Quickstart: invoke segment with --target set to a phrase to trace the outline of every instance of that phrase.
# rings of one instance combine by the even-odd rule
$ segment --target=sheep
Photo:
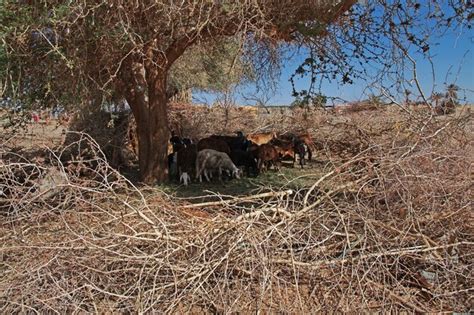
[[[238,179],[240,178],[240,169],[237,168],[230,158],[226,153],[210,149],[205,149],[198,152],[196,162],[196,178],[202,183],[202,174],[203,172],[207,181],[210,181],[208,173],[211,170],[216,169],[218,172],[219,180],[222,180],[221,176],[224,169],[229,175]]]

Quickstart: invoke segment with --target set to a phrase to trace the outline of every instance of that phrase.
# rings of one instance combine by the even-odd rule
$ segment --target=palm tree
[[[450,84],[446,87],[446,91],[444,95],[440,93],[434,93],[431,97],[435,102],[435,109],[438,114],[447,114],[454,113],[456,107],[459,103],[458,96],[459,87],[454,84]],[[439,99],[442,101],[438,104]]]
[[[458,102],[458,94],[459,88],[457,85],[453,84],[449,84],[447,87],[446,91],[446,95],[445,95],[447,99],[453,102],[453,104],[457,104]]]
[[[430,98],[434,103],[434,106],[435,108],[438,107],[439,103],[439,101],[443,99],[443,94],[439,92],[433,92]]]

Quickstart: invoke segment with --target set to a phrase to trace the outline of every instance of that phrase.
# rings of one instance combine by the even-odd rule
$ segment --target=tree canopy
[[[5,76],[2,80],[7,92],[41,100],[49,105],[57,101],[98,106],[105,100],[125,98],[130,105],[136,120],[139,142],[140,171],[144,182],[164,181],[167,177],[166,148],[168,137],[167,105],[169,96],[176,90],[192,87],[220,89],[243,78],[254,78],[271,69],[272,62],[278,59],[278,46],[284,42],[297,47],[305,46],[310,54],[294,75],[311,75],[311,86],[304,91],[295,91],[294,95],[302,100],[313,100],[321,93],[317,89],[323,79],[336,80],[350,84],[355,77],[366,75],[370,68],[379,67],[384,75],[405,75],[412,60],[410,53],[430,53],[430,35],[446,28],[464,24],[472,20],[472,5],[467,1],[436,0],[423,5],[419,1],[383,0],[369,0],[356,4],[357,0],[285,1],[270,0],[214,1],[205,0],[183,1],[165,1],[151,0],[135,1],[117,0],[101,1],[95,0],[73,1],[48,0],[22,1],[4,0],[0,9],[0,36],[3,46],[0,56],[0,63]],[[395,88],[404,88],[403,83]]]
[[[202,88],[219,89],[218,82],[224,78],[228,78],[229,70],[215,66],[230,62],[235,69],[239,68],[239,53],[245,40],[251,36],[256,40],[290,38],[290,33],[316,18],[329,21],[332,14],[322,14],[332,8],[331,1],[321,1],[320,6],[297,1],[185,1],[178,4],[171,1],[147,1],[133,2],[117,1],[83,1],[79,2],[61,1],[3,1],[1,22],[12,71],[18,65],[23,72],[10,72],[17,80],[21,77],[26,82],[37,81],[40,86],[47,86],[45,94],[51,93],[57,98],[71,94],[76,97],[80,94],[90,98],[93,94],[112,95],[120,78],[120,72],[127,58],[147,60],[146,53],[156,55],[154,62],[158,68],[171,65],[176,74],[171,73],[173,82],[184,87],[195,86]],[[186,52],[176,64],[167,55],[196,43],[203,43]],[[193,76],[187,75],[184,81],[183,71],[191,71]],[[66,80],[69,87],[62,86]],[[343,4],[339,4],[339,9],[343,9]],[[232,40],[224,36],[234,36]],[[230,56],[233,60],[223,60]],[[70,86],[76,87],[73,91]]]
[[[171,85],[211,85],[220,81],[215,79],[219,76],[223,85],[235,79],[230,73],[241,74],[243,68],[236,62],[224,62],[234,43],[291,41],[298,30],[313,31],[315,35],[325,32],[324,28],[354,4],[356,0],[311,2],[305,1],[151,1],[125,1],[121,0],[101,1],[3,1],[1,24],[7,26],[2,32],[7,48],[7,54],[12,62],[9,70],[16,70],[16,76],[23,90],[40,91],[43,99],[49,97],[73,100],[79,98],[85,103],[98,105],[106,98],[125,98],[131,107],[137,123],[139,146],[140,171],[145,182],[152,183],[156,179],[162,181],[166,179],[166,145],[168,140],[167,111],[168,90]],[[187,56],[192,58],[210,49],[219,62],[226,67],[208,69],[209,76],[195,82],[186,82],[179,73],[192,70],[193,64],[186,61]],[[204,57],[198,67],[210,66]],[[227,67],[226,80],[221,79]],[[175,62],[182,57],[182,64]],[[173,68],[177,75],[171,76]]]

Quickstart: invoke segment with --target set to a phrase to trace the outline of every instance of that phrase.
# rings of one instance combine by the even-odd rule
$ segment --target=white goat
[[[180,176],[180,183],[183,182],[184,186],[187,186],[190,181],[191,181],[191,177],[189,176],[187,172],[182,172]]]

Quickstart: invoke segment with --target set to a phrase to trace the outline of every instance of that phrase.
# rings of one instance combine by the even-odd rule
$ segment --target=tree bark
[[[155,88],[149,89],[148,98],[148,111],[145,118],[147,122],[137,124],[138,128],[139,146],[139,161],[141,177],[142,181],[147,184],[153,184],[156,180],[160,183],[167,181],[168,177],[168,152],[167,154],[168,142],[170,137],[168,125],[167,103],[168,99],[166,93],[166,74],[160,74],[149,84]]]
[[[138,141],[138,154],[141,182],[151,185],[157,182],[162,183],[168,179],[168,166],[167,151],[169,136],[166,87],[167,85],[167,72],[150,69],[146,72],[142,64],[136,63],[129,68],[129,79],[126,90],[126,98],[131,108],[136,121]]]
[[[167,86],[168,73],[171,66],[197,38],[196,36],[184,36],[170,45],[163,55],[155,51],[157,39],[150,43],[144,50],[146,57],[139,62],[131,57],[124,61],[123,83],[127,86],[125,93],[127,101],[130,105],[137,124],[139,166],[141,181],[150,185],[164,182],[168,180],[168,142],[170,137],[167,107],[168,103]]]

